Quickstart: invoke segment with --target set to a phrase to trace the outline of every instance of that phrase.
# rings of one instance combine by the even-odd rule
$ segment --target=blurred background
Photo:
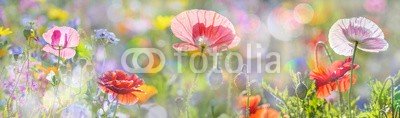
[[[186,10],[195,9],[212,10],[228,18],[234,26],[238,36],[242,39],[239,45],[232,50],[240,53],[245,57],[244,61],[249,60],[255,60],[255,53],[259,52],[264,57],[273,51],[280,54],[279,58],[272,59],[262,58],[262,65],[278,59],[280,63],[274,67],[279,69],[279,73],[262,73],[250,72],[249,76],[259,84],[267,84],[280,89],[288,88],[287,86],[292,84],[290,73],[301,72],[304,77],[304,81],[308,81],[309,64],[314,57],[315,45],[319,40],[328,44],[328,32],[333,23],[339,19],[355,17],[365,17],[373,21],[384,31],[385,37],[389,44],[388,50],[380,53],[372,53],[358,52],[355,62],[360,65],[360,69],[356,71],[358,78],[354,94],[361,96],[359,103],[368,98],[370,89],[365,85],[372,79],[382,80],[397,73],[400,68],[400,50],[398,50],[400,32],[399,21],[400,1],[393,0],[269,0],[134,0],[0,0],[0,24],[4,27],[10,28],[13,33],[6,38],[2,36],[1,40],[10,40],[12,45],[22,45],[26,42],[22,30],[33,20],[38,31],[39,36],[53,25],[62,26],[69,26],[77,29],[81,34],[81,41],[91,40],[95,29],[107,29],[115,34],[121,40],[117,45],[107,47],[106,54],[98,51],[92,51],[95,57],[105,60],[105,67],[96,70],[98,75],[107,70],[121,69],[120,57],[125,50],[130,48],[147,47],[156,48],[162,50],[166,56],[166,65],[162,71],[154,74],[140,74],[147,83],[156,86],[158,93],[153,101],[167,110],[170,117],[177,115],[168,111],[178,111],[179,107],[175,106],[195,74],[185,71],[181,74],[177,73],[177,65],[182,64],[177,62],[172,45],[180,40],[173,35],[169,27],[171,19],[176,15]],[[209,72],[207,74],[203,74],[198,82],[198,89],[193,98],[199,113],[205,113],[210,104],[224,103],[225,94],[224,83],[219,84],[212,83],[213,78],[222,77]],[[335,54],[328,45],[328,49],[334,60],[341,60],[346,57]],[[247,55],[247,44],[260,44],[261,47],[251,46],[252,50],[257,51]],[[328,57],[322,53],[319,58],[328,62]],[[256,69],[257,63],[251,63],[252,67]],[[146,58],[140,60],[145,63]],[[6,66],[2,63],[1,67]]]

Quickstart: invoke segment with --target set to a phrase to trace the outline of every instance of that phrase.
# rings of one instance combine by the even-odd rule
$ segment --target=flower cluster
[[[381,117],[400,118],[400,71],[396,76],[393,72],[399,70],[400,53],[389,49],[399,45],[390,40],[398,34],[398,26],[394,25],[395,20],[387,19],[381,14],[395,14],[397,1],[375,0],[365,0],[362,5],[347,5],[355,8],[362,7],[362,17],[343,18],[348,9],[338,10],[335,2],[321,2],[322,0],[285,1],[271,4],[262,0],[242,1],[219,0],[215,1],[197,1],[192,5],[186,0],[153,1],[97,1],[93,0],[76,2],[66,1],[59,2],[42,0],[22,0],[14,2],[0,0],[0,92],[0,109],[2,117],[145,117],[153,118],[176,117],[220,117],[258,118],[349,117]],[[392,75],[383,81],[378,79],[388,73]],[[205,9],[187,9],[194,5]],[[275,68],[276,71],[271,74],[267,71]],[[210,7],[216,11],[205,10]],[[275,53],[270,58],[269,52]],[[273,60],[277,63],[266,63]],[[335,23],[331,19],[338,19]],[[209,68],[207,64],[214,66]]]
[[[100,44],[114,44],[114,45],[118,43],[121,40],[117,38],[116,39],[116,35],[114,33],[110,32],[106,29],[98,29],[93,31],[95,32],[94,39],[100,42],[102,43]]]

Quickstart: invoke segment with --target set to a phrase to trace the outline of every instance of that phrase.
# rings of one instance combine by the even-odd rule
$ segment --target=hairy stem
[[[246,91],[247,96],[246,105],[246,118],[249,118],[250,116],[250,105],[249,107],[250,103],[250,98],[251,94],[250,85],[250,80],[247,76],[247,73],[245,77],[247,81],[246,88],[247,93]]]
[[[115,109],[113,114],[113,118],[116,118],[116,114],[118,109],[118,104],[119,106],[118,100],[115,101],[117,101],[115,105]]]
[[[356,40],[353,53],[352,58],[351,67],[350,80],[350,84],[348,96],[348,107],[350,118],[352,117],[351,102],[351,97],[352,87],[353,81],[352,83],[353,75],[354,67],[353,67],[355,59],[356,52],[358,44],[358,43]]]
[[[196,73],[195,77],[193,81],[192,86],[190,86],[188,92],[185,105],[186,107],[186,114],[187,118],[189,118],[190,114],[189,116],[190,99],[191,98],[193,93],[193,89],[195,89],[197,81],[197,79],[200,74],[201,73]],[[202,59],[202,57],[199,58],[201,59],[197,62],[196,66],[197,65],[198,68],[203,60]],[[204,54],[202,49],[201,53],[201,57],[203,54]]]
[[[319,46],[322,46],[324,49],[330,61],[330,63],[333,63],[333,61],[332,57],[329,52],[327,46],[324,44],[326,43],[324,43],[320,41],[321,42],[318,42],[315,48],[315,55],[316,65],[318,69],[318,53],[317,51]],[[337,80],[336,83],[338,85],[339,101],[340,113],[341,115],[344,110],[343,107],[343,96],[341,92],[341,87],[339,82]]]

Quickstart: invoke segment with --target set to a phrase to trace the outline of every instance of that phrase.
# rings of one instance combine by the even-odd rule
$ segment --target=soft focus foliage
[[[272,118],[377,117],[400,118],[400,52],[399,48],[400,26],[400,0],[394,0],[166,0],[0,0],[0,117],[34,117],[89,118],[93,117],[174,118],[211,118],[262,117]],[[194,72],[193,68],[199,69],[204,67],[204,71]],[[135,69],[148,66],[139,72]],[[139,54],[138,50],[151,52]],[[158,65],[163,65],[162,70],[157,70]]]

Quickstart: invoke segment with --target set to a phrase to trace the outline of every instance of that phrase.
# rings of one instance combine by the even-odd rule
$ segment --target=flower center
[[[197,41],[196,39],[196,45],[198,45],[201,51],[202,53],[208,45],[209,43],[207,39],[206,41],[206,37],[202,36],[201,35],[198,39]]]

